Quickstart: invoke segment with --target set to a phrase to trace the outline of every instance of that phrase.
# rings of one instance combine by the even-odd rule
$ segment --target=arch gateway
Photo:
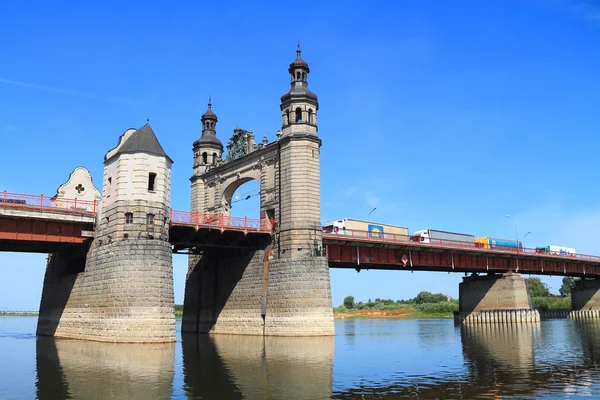
[[[197,255],[190,255],[186,283],[182,332],[296,336],[329,335],[334,334],[328,262],[321,254],[322,247],[320,205],[320,152],[321,140],[317,134],[318,97],[308,89],[307,77],[310,71],[307,63],[303,59],[298,45],[297,58],[290,64],[291,88],[281,98],[282,127],[275,142],[269,143],[265,136],[257,145],[253,133],[236,127],[227,145],[227,156],[223,159],[223,145],[216,135],[217,118],[209,98],[208,109],[202,117],[202,136],[193,144],[194,160],[191,181],[191,211],[203,214],[230,214],[232,197],[236,189],[244,183],[254,179],[259,182],[261,219],[271,222],[272,234],[270,243],[261,248],[250,251],[212,248]]]

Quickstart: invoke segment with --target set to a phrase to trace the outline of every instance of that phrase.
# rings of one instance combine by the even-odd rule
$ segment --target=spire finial
[[[146,119],[147,124],[148,122],[149,124],[150,119],[148,116]]]
[[[300,40],[298,38],[297,51],[297,58],[300,58],[301,56]]]
[[[211,95],[209,93],[208,104],[208,108],[210,111],[212,104],[211,99]]]

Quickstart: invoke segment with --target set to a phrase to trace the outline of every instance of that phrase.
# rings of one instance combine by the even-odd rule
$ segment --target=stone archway
[[[298,336],[333,335],[333,321],[327,259],[320,255],[321,243],[319,157],[320,140],[314,135],[289,135],[269,144],[265,137],[261,143],[255,144],[252,132],[236,128],[227,146],[228,154],[226,159],[213,165],[206,165],[196,168],[191,179],[192,189],[191,211],[206,214],[221,214],[231,216],[232,197],[239,186],[252,180],[258,181],[260,189],[260,219],[274,220],[271,244],[250,252],[233,249],[209,249],[198,255],[190,255],[185,294],[182,332]]]

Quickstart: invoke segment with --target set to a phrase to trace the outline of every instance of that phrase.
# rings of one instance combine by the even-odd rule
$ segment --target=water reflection
[[[188,399],[209,399],[216,398],[239,399],[245,398],[276,399],[331,399],[334,344],[334,337],[299,338],[220,335],[188,335],[182,334],[184,378]]]
[[[287,399],[443,398],[462,399],[485,398],[542,398],[575,394],[600,397],[600,321],[552,320],[536,325],[483,325],[454,327],[451,321],[348,320],[336,322],[337,337],[291,338],[216,335],[183,335],[180,342],[173,344],[116,344],[54,339],[49,337],[0,336],[0,354],[10,354],[11,349],[30,343],[36,350],[37,396],[41,400],[70,398],[85,399]],[[19,398],[31,398],[35,394],[18,391],[21,386],[32,387],[25,374],[14,374],[4,392],[0,378],[0,397],[23,393]],[[18,369],[8,357],[0,358],[0,370]],[[182,358],[175,357],[175,349],[181,346]]]
[[[41,400],[50,399],[67,399],[71,398],[82,399],[167,399],[171,397],[174,372],[174,343],[160,344],[137,344],[107,343],[39,337],[36,342],[37,398]]]

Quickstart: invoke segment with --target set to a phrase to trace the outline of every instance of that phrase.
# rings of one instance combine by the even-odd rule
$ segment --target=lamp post
[[[371,213],[377,209],[377,207],[375,207],[369,212],[368,217],[369,218],[371,214]]]
[[[528,235],[532,232],[528,232],[524,235],[523,240],[523,248],[525,248],[524,243],[524,241],[527,235]]]
[[[510,215],[507,214],[506,216],[507,218],[511,218],[514,222],[515,227],[516,241],[517,254],[516,261],[516,272],[518,272],[518,261],[519,245],[517,225],[516,219]]]

